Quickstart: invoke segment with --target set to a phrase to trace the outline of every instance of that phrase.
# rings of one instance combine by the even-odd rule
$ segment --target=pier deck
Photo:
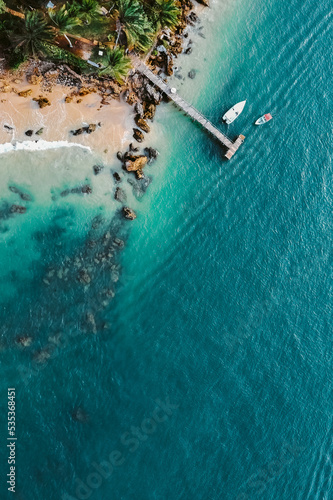
[[[134,68],[144,75],[165,94],[181,109],[189,116],[203,127],[209,132],[221,143],[228,149],[225,155],[226,159],[231,159],[245,139],[244,135],[239,135],[235,141],[233,142],[224,134],[220,131],[198,111],[193,106],[188,103],[180,96],[176,93],[173,93],[170,87],[160,78],[156,75],[141,61],[137,57],[134,60]]]

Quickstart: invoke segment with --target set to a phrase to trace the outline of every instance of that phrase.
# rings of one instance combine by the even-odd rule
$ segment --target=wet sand
[[[134,115],[133,110],[121,97],[120,100],[110,99],[109,104],[101,104],[102,97],[97,93],[74,97],[72,102],[66,103],[65,98],[78,88],[55,84],[50,91],[46,91],[40,84],[34,85],[29,83],[23,75],[18,76],[14,74],[0,74],[0,144],[16,141],[34,141],[42,139],[46,141],[65,141],[78,143],[99,152],[107,160],[113,158],[116,151],[120,149],[125,149],[133,139]],[[102,125],[90,134],[84,133],[74,137],[71,131],[93,123]],[[50,106],[40,108],[38,103],[32,100],[40,96],[46,97],[51,102]],[[19,96],[18,93],[29,89],[33,90],[30,96],[24,97]],[[35,131],[29,138],[25,133],[29,129]],[[34,133],[41,128],[45,129],[40,136]],[[8,130],[5,125],[13,128],[13,130]],[[80,98],[81,102],[77,102]]]

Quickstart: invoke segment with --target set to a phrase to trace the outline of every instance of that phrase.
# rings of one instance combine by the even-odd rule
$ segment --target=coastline
[[[16,141],[23,142],[42,140],[50,142],[64,142],[87,147],[98,153],[107,161],[114,156],[115,151],[122,148],[131,141],[131,129],[135,126],[131,108],[122,98],[118,100],[112,99],[106,104],[101,104],[103,97],[96,91],[83,96],[75,96],[71,102],[66,102],[65,98],[71,98],[73,92],[77,92],[76,87],[57,84],[52,85],[46,92],[42,83],[32,84],[28,82],[27,77],[21,72],[7,73],[0,77],[0,144],[12,143]],[[74,136],[71,131],[93,123],[100,124],[93,133]],[[32,101],[40,96],[46,97],[50,105],[40,108],[38,102]],[[19,92],[31,91],[26,97],[19,96]],[[28,137],[25,132],[33,130],[32,136]],[[40,135],[35,133],[43,129]]]
[[[99,154],[103,161],[109,162],[115,159],[116,151],[126,151],[131,143],[137,139],[133,131],[137,129],[139,138],[138,143],[144,142],[143,148],[147,147],[146,132],[151,137],[151,129],[146,120],[153,121],[156,107],[165,97],[157,92],[157,100],[147,91],[145,78],[133,69],[122,85],[91,76],[78,75],[66,65],[58,65],[44,61],[27,61],[17,70],[5,70],[0,68],[0,144],[7,144],[3,151],[15,149],[8,145],[33,141],[61,142],[88,147],[93,152]],[[179,54],[185,52],[184,44],[191,28],[198,20],[198,16],[208,5],[203,1],[193,3],[187,0],[182,6],[183,12],[176,33],[169,33],[174,45],[170,52],[165,54],[161,65],[155,60],[159,58],[149,53],[144,60],[152,70],[167,78],[174,74],[173,66]],[[72,133],[90,125],[93,127],[93,133]],[[137,121],[138,117],[146,121],[141,128]],[[154,108],[147,111],[144,106],[152,103]],[[40,106],[37,99],[44,99],[46,105]],[[186,50],[191,51],[190,42]],[[162,35],[156,38],[156,45]]]

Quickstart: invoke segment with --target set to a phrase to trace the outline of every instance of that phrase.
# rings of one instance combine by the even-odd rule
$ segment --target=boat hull
[[[257,120],[256,119],[255,125],[262,125],[266,123],[272,119],[272,117],[270,113],[268,113],[262,116]]]
[[[231,108],[224,114],[222,118],[225,122],[226,124],[230,124],[240,115],[243,110],[246,103],[246,100],[238,103]]]

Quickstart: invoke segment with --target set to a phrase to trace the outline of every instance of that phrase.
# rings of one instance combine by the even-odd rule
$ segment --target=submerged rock
[[[188,74],[188,76],[190,79],[194,79],[196,75],[196,70],[192,69]]]
[[[115,191],[115,196],[114,196],[116,200],[122,203],[124,203],[126,201],[127,197],[125,192],[122,188],[118,187],[117,187]]]
[[[119,238],[115,238],[113,241],[113,246],[120,247],[118,248],[123,248],[125,245],[124,241]]]
[[[25,193],[15,186],[9,186],[9,190],[14,193],[19,195],[22,200],[27,201],[32,201],[31,196],[26,193]]]
[[[104,170],[104,166],[100,165],[94,165],[93,168],[94,174],[97,175],[103,171]]]
[[[77,421],[78,422],[85,423],[89,421],[90,419],[89,415],[80,407],[78,407],[74,409],[71,416],[72,416],[73,420]]]
[[[90,312],[88,312],[86,318],[86,322],[89,330],[93,332],[91,333],[97,334],[97,330],[96,323],[94,315]]]
[[[35,353],[33,357],[33,360],[38,363],[45,363],[51,356],[52,352],[50,352],[50,349],[46,348],[36,352]]]
[[[22,214],[26,213],[26,207],[14,204],[14,205],[11,206],[10,211],[11,213],[15,213]]]
[[[92,189],[90,185],[84,185],[83,187],[82,185],[81,192],[84,194],[90,194],[92,193]]]
[[[90,284],[91,280],[91,278],[87,271],[88,270],[83,269],[79,271],[78,276],[78,281],[82,284],[87,285],[85,284]]]
[[[32,337],[28,336],[24,336],[20,337],[17,337],[15,341],[18,344],[24,347],[29,347],[32,343],[33,340]]]
[[[123,213],[125,218],[131,220],[133,220],[137,217],[135,213],[131,208],[127,207],[123,207]]]
[[[120,151],[118,151],[116,155],[118,160],[123,161],[123,153]]]

